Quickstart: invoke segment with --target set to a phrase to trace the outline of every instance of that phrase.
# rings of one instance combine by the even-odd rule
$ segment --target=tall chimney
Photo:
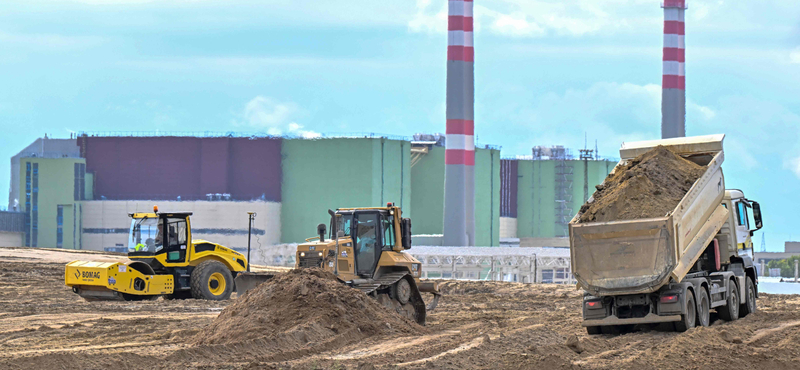
[[[664,10],[664,38],[663,61],[662,96],[662,123],[661,128],[662,138],[685,137],[685,22],[684,13],[687,8],[685,0],[665,0],[662,6]]]
[[[443,242],[443,246],[467,246],[474,245],[474,230],[475,226],[474,209],[474,165],[475,161],[474,150],[474,60],[473,37],[473,0],[449,0],[447,70],[446,115],[445,188]]]

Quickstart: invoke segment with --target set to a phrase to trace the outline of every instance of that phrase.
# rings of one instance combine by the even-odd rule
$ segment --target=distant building
[[[12,159],[12,184],[9,194],[9,209],[23,213],[23,246],[125,251],[130,220],[127,213],[151,211],[155,204],[162,211],[191,211],[195,238],[208,239],[236,249],[247,247],[247,211],[257,212],[253,232],[253,244],[263,245],[300,242],[316,234],[316,225],[329,222],[328,209],[384,206],[390,202],[401,206],[405,217],[411,217],[413,234],[427,237],[413,239],[432,246],[440,245],[443,228],[445,135],[416,135],[412,138],[371,135],[312,139],[214,134],[195,136],[113,136],[82,134],[75,139],[38,139]],[[477,246],[532,246],[551,247],[566,246],[567,224],[616,162],[594,158],[574,159],[564,147],[534,148],[532,157],[501,160],[501,148],[483,145],[475,149],[475,238]]]
[[[0,247],[20,247],[24,246],[25,230],[25,216],[23,212],[0,211]]]
[[[573,157],[569,150],[561,146],[533,148],[533,156],[501,160],[501,216],[500,221],[501,239],[518,239],[521,247],[568,247],[568,223],[576,215],[580,208],[595,192],[595,186],[601,184],[617,163],[616,160],[600,158],[592,155],[592,151],[584,150],[579,158]]]
[[[759,271],[762,275],[768,272],[762,266],[766,267],[767,263],[774,260],[781,260],[796,256],[800,256],[800,242],[794,241],[787,241],[785,243],[783,252],[754,252],[754,261],[758,266]]]

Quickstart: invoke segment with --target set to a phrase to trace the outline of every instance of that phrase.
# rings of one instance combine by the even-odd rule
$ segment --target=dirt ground
[[[443,282],[442,289],[445,294],[437,309],[428,315],[428,324],[422,331],[388,329],[377,336],[350,336],[350,340],[306,343],[305,347],[284,351],[256,340],[236,344],[192,345],[192,339],[202,335],[227,304],[197,300],[132,302],[85,302],[63,285],[64,261],[93,258],[122,258],[118,256],[0,249],[0,369],[281,369],[286,368],[309,369],[439,369],[702,369],[731,367],[754,369],[795,369],[800,358],[800,295],[760,295],[759,311],[735,322],[714,321],[711,327],[694,329],[682,334],[660,330],[638,331],[620,336],[604,335],[589,337],[580,325],[580,293],[571,287],[554,285],[528,285],[494,282]],[[31,254],[42,258],[31,260]]]

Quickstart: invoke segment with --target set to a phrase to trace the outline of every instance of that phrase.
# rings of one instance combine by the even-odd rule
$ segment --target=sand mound
[[[262,284],[224,309],[214,322],[195,336],[192,343],[198,345],[232,344],[256,340],[276,351],[294,351],[304,348],[330,344],[335,341],[343,345],[373,336],[393,334],[408,334],[424,332],[424,328],[388,310],[368,296],[337,281],[333,274],[317,269],[298,269],[278,276]]]
[[[593,196],[594,201],[581,206],[579,222],[601,222],[662,217],[675,208],[694,183],[705,172],[705,167],[696,164],[677,155],[665,147],[659,146],[634,159],[624,166],[620,167],[606,179],[605,183],[597,186],[597,191]]]

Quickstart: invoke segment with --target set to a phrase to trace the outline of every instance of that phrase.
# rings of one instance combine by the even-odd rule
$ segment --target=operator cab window
[[[358,275],[371,275],[379,254],[377,250],[378,240],[378,223],[379,219],[377,213],[357,214],[356,223],[356,263]]]
[[[172,262],[183,262],[185,259],[187,248],[187,229],[186,220],[182,218],[167,218],[167,222],[165,226],[165,230],[167,243],[166,242],[167,261]]]
[[[383,228],[382,226],[383,234],[383,250],[392,250],[395,245],[395,232],[393,222],[393,215],[387,215],[382,218]]]
[[[744,201],[740,201],[738,202],[737,203],[737,209],[738,225],[744,226],[748,228],[749,230],[749,221],[748,219],[746,205]]]
[[[351,229],[353,218],[353,214],[345,214],[338,218],[337,223],[338,230],[342,232],[342,237],[347,237],[351,235]],[[332,220],[330,228],[331,232],[330,239],[334,239],[336,235],[334,229]]]

